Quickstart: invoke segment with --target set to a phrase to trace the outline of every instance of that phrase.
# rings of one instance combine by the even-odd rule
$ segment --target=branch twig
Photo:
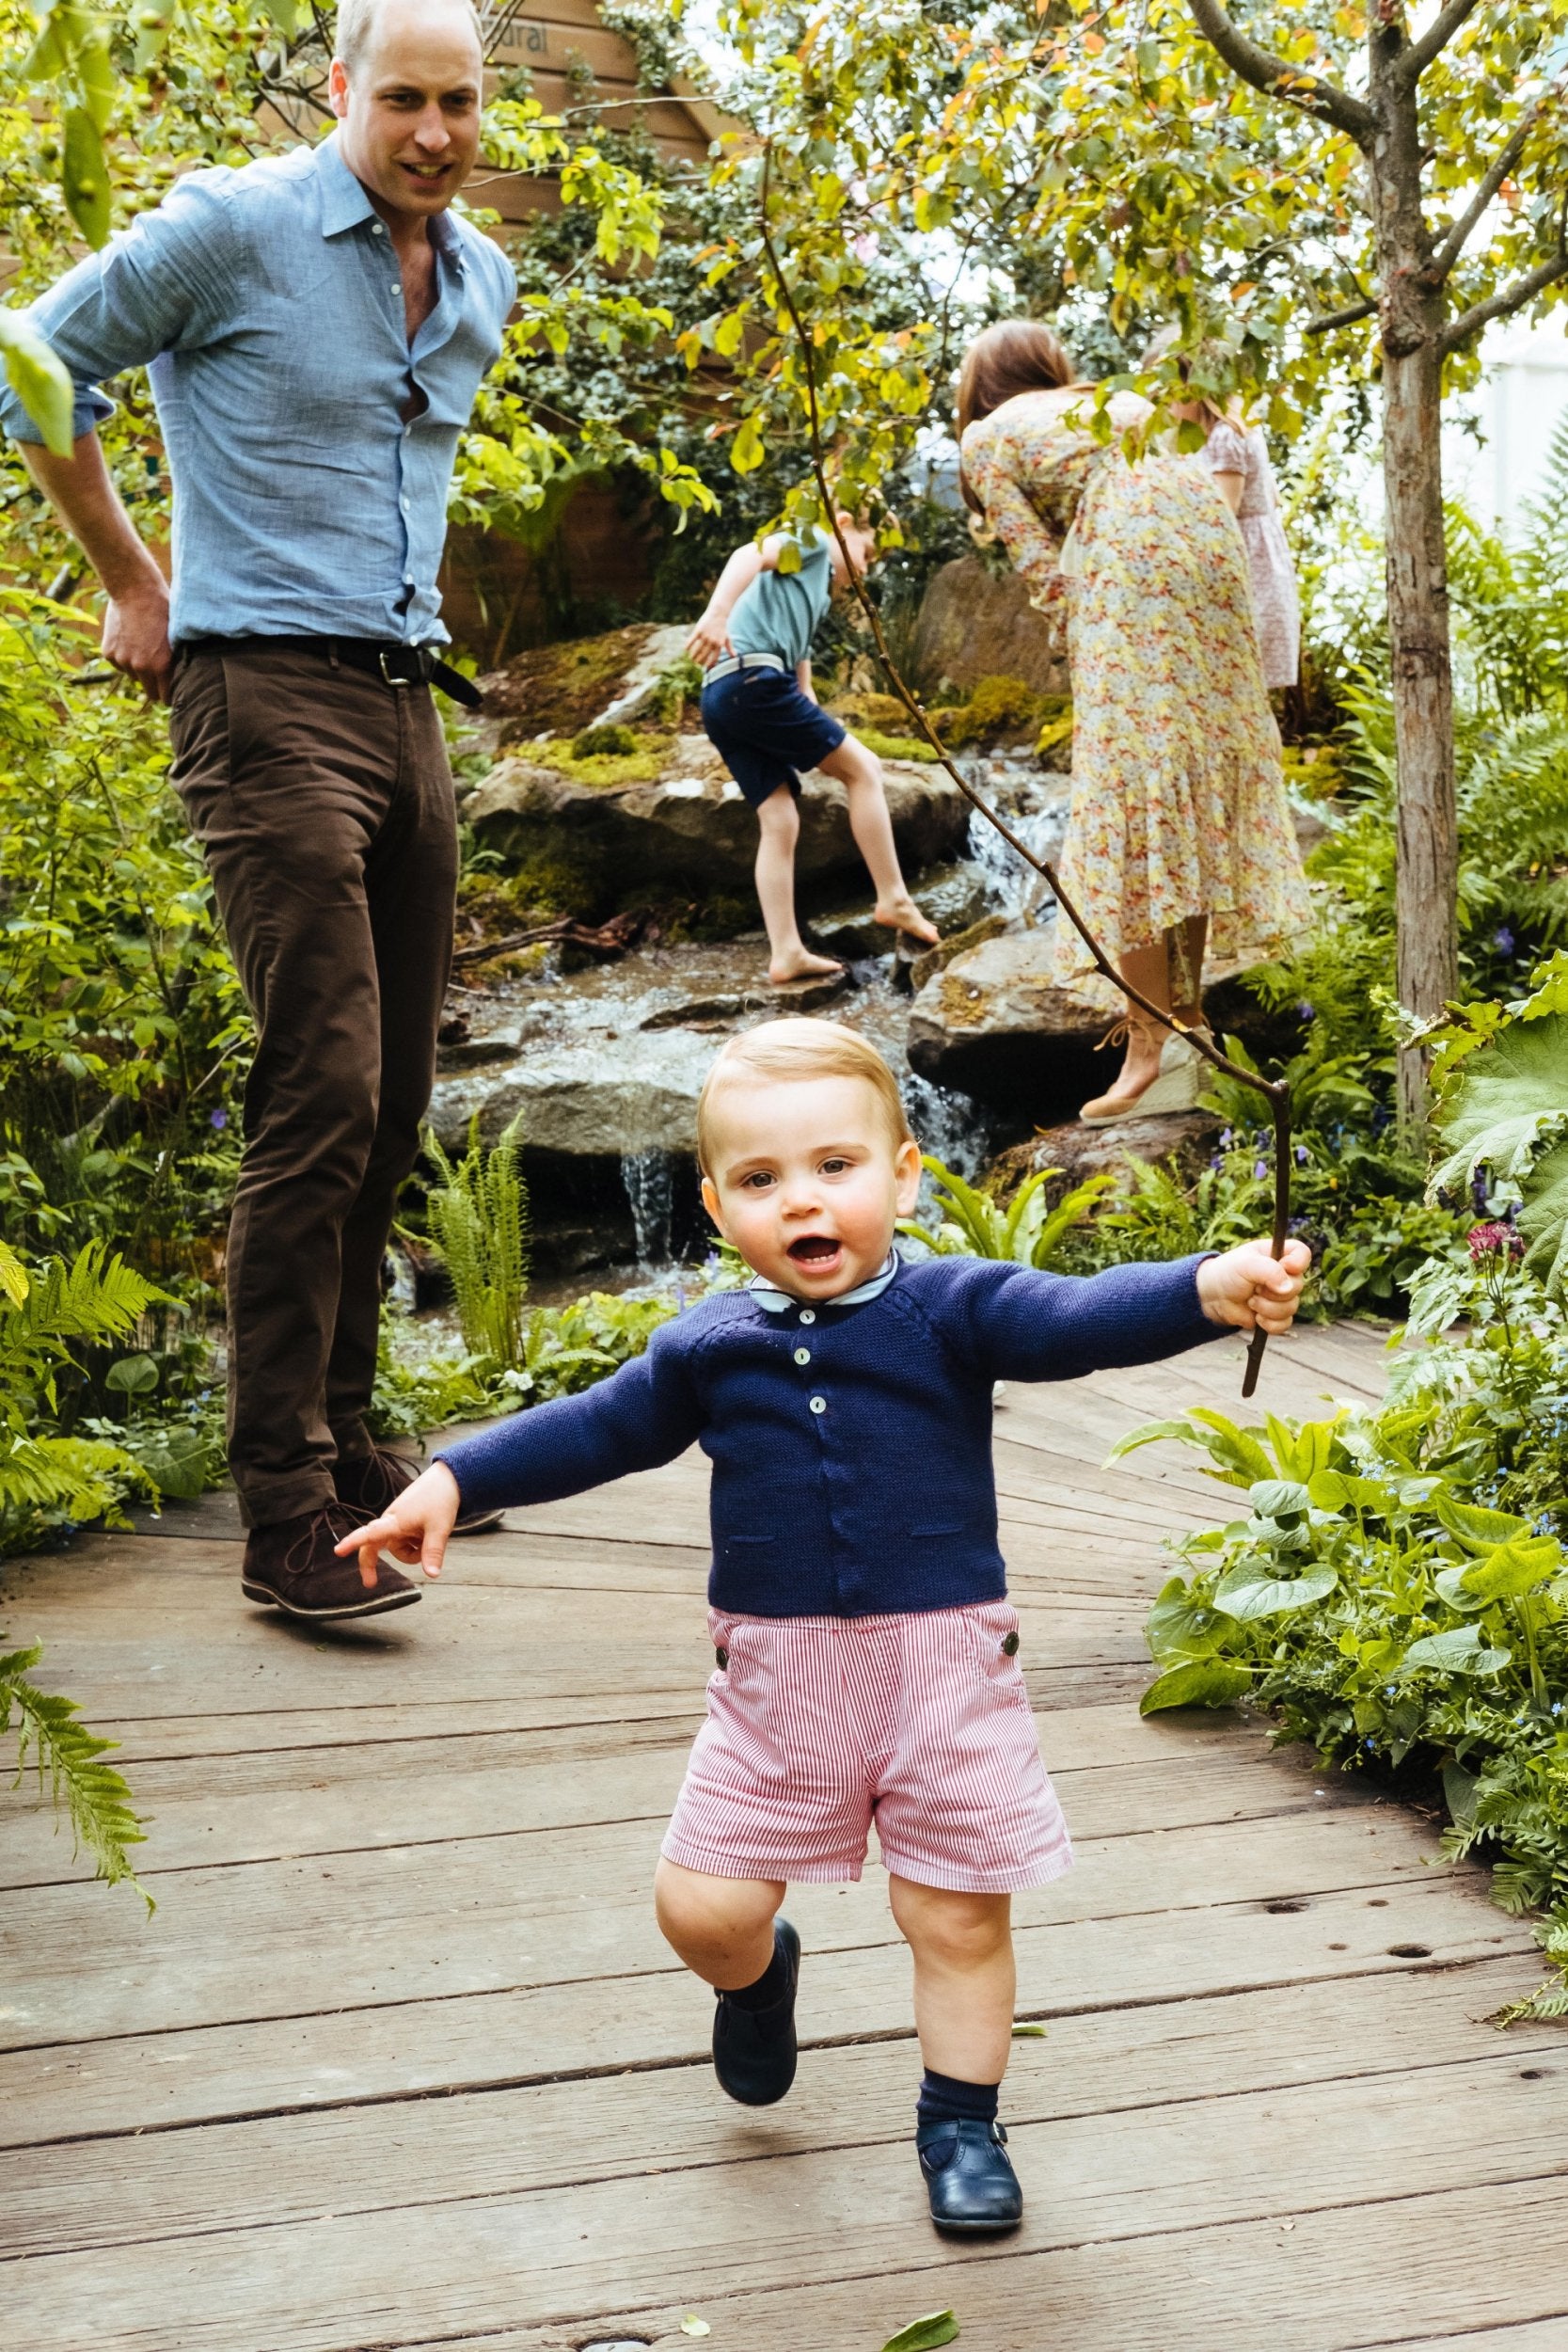
[[[1190,12],[1204,37],[1238,76],[1263,94],[1280,100],[1332,124],[1365,148],[1374,135],[1377,120],[1370,107],[1327,80],[1296,67],[1251,40],[1233,22],[1218,0],[1188,0]]]
[[[1450,321],[1436,340],[1438,358],[1446,358],[1493,319],[1509,316],[1568,274],[1568,198],[1560,219],[1559,248],[1554,256],[1485,300],[1475,305]]]
[[[1303,330],[1308,336],[1323,334],[1349,326],[1374,313],[1378,307],[1374,298],[1362,298],[1335,311],[1311,318],[1306,322]]]
[[[1392,77],[1407,87],[1414,84],[1441,53],[1480,4],[1480,0],[1448,0],[1448,4],[1422,35],[1399,56],[1392,68]]]
[[[1228,1057],[1207,1037],[1151,1001],[1117,970],[1063,886],[1054,866],[1027,847],[998,812],[961,772],[933,727],[923,703],[907,683],[892,656],[877,609],[843,535],[827,471],[813,345],[774,243],[768,217],[772,152],[770,141],[765,150],[760,194],[760,240],[797,341],[807,404],[812,469],[823,512],[839,549],[848,581],[870,628],[880,664],[894,691],[966,800],[1045,882],[1088,951],[1097,972],[1159,1025],[1186,1040],[1205,1061],[1267,1098],[1275,1130],[1275,1204],[1272,1254],[1281,1259],[1288,1232],[1290,1206],[1291,1100],[1288,1082],[1268,1080]],[[1259,1325],[1249,1343],[1243,1387],[1243,1399],[1254,1393],[1268,1336]]]
[[[1455,223],[1433,258],[1430,273],[1435,281],[1445,280],[1460,258],[1468,238],[1522,154],[1529,135],[1549,100],[1560,95],[1560,84],[1555,84],[1531,104],[1496,158],[1463,214]]]

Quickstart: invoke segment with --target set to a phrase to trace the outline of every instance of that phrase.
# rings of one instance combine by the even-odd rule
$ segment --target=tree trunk
[[[1436,344],[1446,313],[1443,294],[1426,280],[1432,249],[1420,205],[1421,161],[1415,93],[1390,88],[1383,72],[1399,46],[1385,35],[1373,38],[1372,100],[1380,119],[1368,161],[1376,226],[1383,359],[1386,577],[1398,781],[1398,997],[1403,1012],[1425,1024],[1436,1020],[1457,993],[1457,850],[1449,624],[1443,519],[1440,432],[1441,372]],[[1400,1050],[1398,1094],[1400,1120],[1408,1136],[1418,1135],[1427,1111],[1425,1054],[1417,1043]]]

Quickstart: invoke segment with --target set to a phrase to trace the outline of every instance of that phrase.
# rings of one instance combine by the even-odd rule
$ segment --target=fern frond
[[[41,1792],[46,1788],[55,1808],[67,1812],[73,1834],[73,1852],[87,1851],[98,1878],[109,1885],[130,1883],[152,1912],[153,1897],[137,1882],[127,1849],[145,1840],[145,1832],[134,1809],[131,1790],[121,1775],[101,1759],[119,1743],[96,1737],[79,1721],[76,1702],[42,1692],[24,1677],[42,1657],[40,1644],[0,1658],[0,1735],[12,1729],[14,1715],[18,1738],[17,1787],[32,1765]]]

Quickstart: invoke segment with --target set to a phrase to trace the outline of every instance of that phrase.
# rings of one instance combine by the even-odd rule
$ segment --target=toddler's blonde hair
[[[696,1107],[698,1160],[704,1174],[711,1176],[711,1146],[714,1098],[726,1083],[794,1082],[830,1076],[862,1079],[875,1093],[894,1148],[914,1139],[894,1073],[877,1049],[855,1031],[828,1021],[800,1017],[772,1020],[729,1040],[711,1066]]]

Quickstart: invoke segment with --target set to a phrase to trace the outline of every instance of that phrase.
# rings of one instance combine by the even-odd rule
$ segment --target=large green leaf
[[[1484,1647],[1478,1626],[1469,1625],[1423,1637],[1410,1645],[1399,1668],[1401,1674],[1424,1669],[1447,1673],[1486,1677],[1494,1674],[1509,1662],[1512,1653],[1506,1649]]]
[[[1432,1497],[1431,1509],[1444,1526],[1474,1552],[1481,1555],[1528,1533],[1531,1521],[1520,1516],[1457,1502],[1452,1497],[1440,1490]]]
[[[1146,1621],[1145,1635],[1152,1656],[1162,1663],[1170,1659],[1190,1659],[1212,1650],[1226,1629],[1212,1608],[1194,1599],[1184,1579],[1180,1574],[1166,1581]]]
[[[1338,1585],[1338,1569],[1327,1564],[1307,1569],[1296,1577],[1286,1579],[1268,1576],[1250,1561],[1240,1564],[1223,1577],[1214,1592],[1214,1608],[1239,1622],[1249,1622],[1298,1610],[1325,1598]]]
[[[1524,1542],[1506,1542],[1466,1569],[1463,1581],[1465,1590],[1483,1602],[1522,1597],[1557,1574],[1562,1565],[1561,1547],[1551,1537],[1542,1537]]]
[[[1438,1115],[1438,1126],[1450,1151],[1433,1174],[1432,1188],[1462,1193],[1478,1166],[1488,1166],[1494,1177],[1518,1184],[1525,1198],[1519,1224],[1528,1245],[1527,1263],[1560,1295],[1568,1278],[1568,1012],[1553,1011],[1534,1020],[1513,1019],[1466,1059]]]
[[[42,436],[46,447],[56,456],[70,456],[72,445],[73,391],[70,374],[50,347],[24,318],[0,310],[0,348],[9,384]]]
[[[1214,1659],[1183,1663],[1161,1675],[1145,1692],[1140,1702],[1140,1714],[1144,1716],[1172,1708],[1190,1706],[1222,1707],[1232,1704],[1247,1691],[1253,1678],[1247,1668]]]

